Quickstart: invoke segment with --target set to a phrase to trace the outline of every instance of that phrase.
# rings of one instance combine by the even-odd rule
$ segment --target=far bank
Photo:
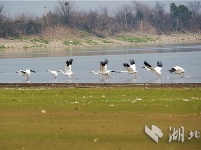
[[[27,37],[17,37],[5,39],[0,38],[0,51],[4,52],[13,52],[35,50],[46,50],[50,49],[55,51],[58,50],[70,50],[75,49],[75,47],[81,48],[94,47],[107,47],[112,46],[117,47],[121,46],[150,45],[159,44],[163,45],[164,44],[172,44],[193,43],[197,43],[201,42],[201,34],[199,33],[196,34],[190,33],[186,34],[182,34],[160,35],[147,35],[129,34],[125,34],[117,36],[109,37],[102,38],[93,36],[88,36],[88,35],[81,38],[73,37],[69,38],[45,38],[37,36]]]

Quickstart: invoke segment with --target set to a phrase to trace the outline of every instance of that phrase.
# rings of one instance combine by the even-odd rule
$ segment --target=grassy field
[[[201,149],[201,138],[188,140],[190,130],[201,132],[201,88],[156,88],[134,87],[123,87],[75,88],[37,88],[0,88],[0,149],[5,150],[13,150],[18,149],[27,150],[56,149],[65,150],[69,149],[92,150],[109,150],[154,149],[165,149],[169,150],[180,149]],[[171,135],[170,127],[178,129],[183,125],[185,129],[185,142],[176,141],[168,142],[169,138],[169,134]],[[145,132],[145,124],[150,128],[155,125],[161,129],[163,133],[163,137],[159,139],[159,144],[152,140]]]

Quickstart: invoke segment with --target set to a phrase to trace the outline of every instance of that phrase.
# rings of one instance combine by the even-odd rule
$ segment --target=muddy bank
[[[122,83],[124,84],[118,83],[81,83],[44,83],[0,83],[0,88],[100,88],[109,87],[113,88],[118,87],[134,87],[151,88],[192,88],[201,87],[201,83],[163,83],[159,84],[151,83],[140,84],[132,83]]]

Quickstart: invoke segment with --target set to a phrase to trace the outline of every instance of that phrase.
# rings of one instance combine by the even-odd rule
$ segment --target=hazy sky
[[[44,1],[35,0],[35,1],[24,0],[18,1],[20,0],[0,0],[0,4],[3,4],[4,6],[4,15],[14,17],[22,13],[28,14],[27,13],[39,16],[44,14],[45,12],[45,6],[47,13],[49,10],[53,11],[58,4],[58,0]],[[109,0],[104,0],[100,1],[96,0],[75,0],[74,3],[75,3],[75,7],[80,10],[96,9],[99,8],[101,6],[105,6],[111,11],[112,11],[116,8],[124,4],[131,4],[130,0],[123,1]],[[160,0],[160,2],[164,4],[166,6],[166,10],[169,10],[169,4],[173,2],[177,4],[186,4],[186,2],[181,0],[179,1],[170,1]],[[146,4],[151,5],[155,4],[155,1],[150,1],[150,0],[145,2]]]

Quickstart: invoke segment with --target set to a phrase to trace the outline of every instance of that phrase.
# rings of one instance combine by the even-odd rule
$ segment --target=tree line
[[[85,11],[77,10],[73,1],[59,1],[54,11],[50,11],[46,13],[41,17],[22,14],[14,18],[9,17],[5,16],[4,11],[4,6],[0,3],[0,38],[17,37],[23,35],[39,35],[44,30],[48,28],[52,28],[61,26],[79,30],[87,32],[96,35],[94,36],[102,37],[118,35],[124,33],[135,33],[158,34],[168,34],[172,33],[176,31],[181,32],[200,32],[201,28],[201,10],[200,12],[201,4],[199,1],[194,2],[190,2],[186,5],[176,5],[175,3],[171,3],[169,7],[170,12],[165,10],[165,5],[160,2],[156,2],[152,7],[146,4],[138,1],[133,1],[128,4],[123,5],[115,9],[113,13],[109,13],[109,9],[106,7],[99,7],[99,9],[94,10],[90,9]]]

